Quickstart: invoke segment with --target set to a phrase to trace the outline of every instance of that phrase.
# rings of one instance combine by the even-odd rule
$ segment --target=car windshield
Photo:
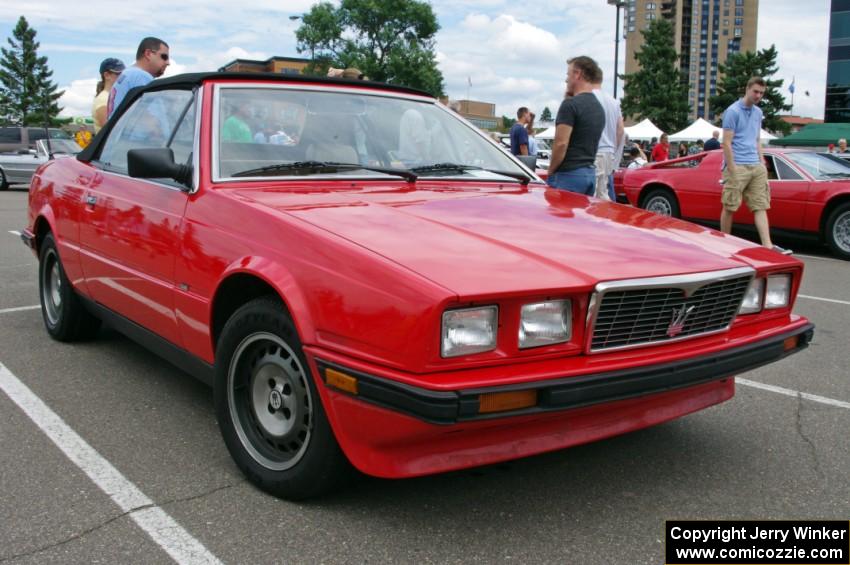
[[[827,180],[839,178],[850,178],[850,163],[844,162],[838,159],[833,159],[827,156],[811,152],[790,152],[783,155],[795,164],[804,170],[817,180]]]
[[[50,140],[50,149],[53,154],[75,154],[81,152],[83,148],[74,141],[75,140],[60,138]],[[38,143],[42,149],[46,151],[46,144],[44,140],[39,140]]]
[[[392,174],[382,170],[415,171],[415,177],[458,177],[504,181],[517,174],[527,178],[527,172],[473,126],[468,125],[447,109],[429,100],[402,98],[384,94],[321,91],[257,86],[253,87],[221,87],[217,106],[217,141],[216,168],[218,178],[299,176],[316,175],[339,177],[384,177]],[[360,165],[364,168],[345,166],[329,167],[316,164]],[[286,165],[312,162],[312,167]]]

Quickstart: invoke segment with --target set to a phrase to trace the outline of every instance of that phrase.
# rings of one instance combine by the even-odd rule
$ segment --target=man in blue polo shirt
[[[509,131],[510,136],[511,152],[514,155],[529,155],[529,138],[526,126],[529,122],[530,112],[527,107],[520,107],[517,111],[517,120]]]
[[[146,37],[141,42],[137,50],[135,64],[126,68],[116,80],[110,92],[107,107],[107,116],[110,117],[123,100],[126,95],[132,88],[146,85],[163,74],[170,62],[169,45],[162,40],[154,37]]]
[[[731,233],[734,213],[739,209],[743,199],[753,214],[755,223],[762,245],[780,253],[791,254],[790,250],[773,245],[770,236],[767,212],[770,208],[770,191],[761,146],[759,142],[763,114],[758,105],[766,92],[766,83],[762,77],[752,77],[747,84],[745,96],[732,104],[725,110],[723,117],[723,146],[724,159],[722,201],[723,208],[720,220],[720,229],[725,233]]]

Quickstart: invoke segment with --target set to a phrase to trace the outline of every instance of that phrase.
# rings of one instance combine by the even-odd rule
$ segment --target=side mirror
[[[172,179],[186,186],[187,188],[191,186],[192,174],[192,166],[188,165],[175,163],[172,148],[144,148],[129,150],[127,154],[128,173],[133,178],[167,178]]]

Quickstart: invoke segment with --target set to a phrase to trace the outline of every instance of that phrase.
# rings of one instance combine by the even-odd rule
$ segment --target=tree
[[[61,108],[56,103],[63,93],[51,79],[53,72],[47,67],[47,57],[37,55],[40,44],[35,40],[36,30],[30,27],[26,19],[21,15],[12,33],[13,37],[6,38],[10,48],[0,47],[0,120],[23,125],[43,125],[46,119],[53,125],[59,125],[68,121],[57,118]]]
[[[622,115],[632,117],[637,120],[648,118],[665,132],[675,132],[687,126],[689,109],[686,77],[679,69],[678,55],[675,48],[673,24],[664,19],[652,21],[647,29],[640,31],[644,38],[643,47],[634,54],[640,68],[637,72],[621,76],[624,80],[624,95],[621,101]]]
[[[435,96],[443,95],[443,77],[436,64],[435,37],[439,27],[435,14],[427,2],[415,0],[342,0],[338,7],[328,2],[317,3],[302,19],[302,25],[296,32],[298,53],[310,52],[312,60],[307,72],[324,73],[329,66],[359,68],[369,79],[422,89]]]
[[[773,46],[756,52],[749,51],[730,55],[725,64],[719,65],[719,73],[723,77],[719,82],[716,95],[709,98],[709,104],[718,116],[730,105],[745,94],[747,83],[752,76],[760,76],[765,79],[767,86],[765,94],[759,106],[764,114],[763,125],[765,129],[786,135],[790,133],[792,126],[778,118],[779,114],[790,110],[791,106],[785,103],[785,99],[781,92],[783,79],[772,80],[769,78],[777,72],[776,60],[777,56],[777,49]],[[723,121],[718,118],[717,125],[721,125]]]
[[[551,111],[548,107],[548,106],[543,108],[543,110],[540,117],[540,121],[547,122],[549,122],[553,120]]]

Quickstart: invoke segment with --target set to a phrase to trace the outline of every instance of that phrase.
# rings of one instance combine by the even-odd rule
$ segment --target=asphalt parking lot
[[[734,400],[668,424],[585,446],[491,467],[397,482],[360,477],[347,491],[310,503],[290,503],[267,496],[246,482],[230,459],[216,426],[211,390],[119,334],[105,329],[95,341],[72,345],[55,342],[44,331],[38,305],[36,260],[13,232],[25,226],[26,187],[0,192],[0,381],[21,383],[31,392],[29,412],[0,387],[0,564],[221,562],[226,563],[661,563],[665,519],[850,519],[850,379],[847,329],[850,324],[850,263],[831,259],[825,249],[787,242],[807,265],[804,283],[795,310],[816,323],[815,339],[806,352],[742,376]],[[62,451],[43,431],[44,425],[74,446]]]

